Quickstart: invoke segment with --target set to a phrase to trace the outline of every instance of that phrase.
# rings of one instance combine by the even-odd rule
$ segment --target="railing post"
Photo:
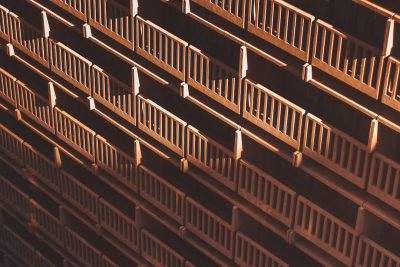
[[[92,96],[88,96],[87,98],[89,102],[89,108],[91,111],[96,109],[95,101],[93,97]]]
[[[303,155],[301,151],[296,151],[293,153],[292,160],[292,165],[297,168],[300,167],[300,166],[302,162],[302,155]]]
[[[185,173],[187,172],[189,168],[188,164],[188,160],[186,158],[182,158],[180,161],[180,168],[181,172]]]
[[[141,164],[142,156],[141,148],[140,143],[138,140],[135,140],[134,143],[134,162],[136,167],[137,167]]]
[[[48,20],[47,13],[45,11],[41,11],[42,23],[43,30],[43,34],[45,38],[48,38],[50,33],[50,28]]]
[[[48,88],[49,104],[51,108],[54,108],[56,105],[56,96],[55,92],[54,85],[52,82],[48,82]]]
[[[369,137],[367,148],[369,153],[373,152],[375,150],[378,140],[378,120],[376,119],[372,119],[370,126]]]
[[[302,68],[302,79],[307,82],[311,80],[312,80],[312,65],[308,63],[305,63]]]
[[[232,213],[232,231],[235,232],[239,230],[240,224],[240,211],[238,207],[237,206],[233,206]]]
[[[55,164],[57,168],[61,168],[62,164],[61,155],[58,147],[53,147],[54,161]]]
[[[241,130],[236,130],[235,133],[234,154],[234,157],[236,160],[240,158],[242,158],[241,157],[243,150],[242,138],[242,134]]]
[[[138,95],[139,93],[140,83],[138,71],[137,67],[132,67],[132,89],[134,96]]]
[[[6,52],[7,56],[11,57],[15,55],[15,53],[13,45],[9,43],[9,44],[6,45]]]
[[[189,95],[189,91],[188,84],[184,82],[183,81],[180,85],[180,96],[184,98],[188,97]]]
[[[246,77],[248,68],[248,62],[247,49],[245,46],[241,46],[240,51],[240,60],[239,71],[240,79],[242,79]]]
[[[385,37],[383,46],[383,50],[382,52],[383,56],[389,56],[391,53],[393,47],[394,35],[395,22],[394,19],[388,19],[386,23]]]
[[[129,14],[133,17],[135,17],[138,13],[139,3],[138,5],[138,0],[131,0],[130,3],[130,10],[131,14]]]
[[[91,26],[89,24],[85,23],[83,26],[83,37],[87,39],[91,38],[92,36]]]
[[[191,12],[190,4],[190,0],[183,0],[182,3],[182,12],[185,14],[187,14]]]

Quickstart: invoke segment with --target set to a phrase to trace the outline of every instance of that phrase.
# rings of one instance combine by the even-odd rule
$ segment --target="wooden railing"
[[[374,266],[378,267],[393,266],[400,266],[400,254],[396,255],[368,238],[362,235],[359,239],[357,256],[354,267],[367,267]]]
[[[137,189],[136,166],[133,158],[114,145],[110,144],[107,140],[100,136],[96,134],[96,164],[101,168],[105,170],[111,174],[115,178],[120,182],[127,186],[131,191],[137,191]]]
[[[400,211],[400,164],[377,152],[375,152],[372,156],[370,174],[368,185],[368,192]]]
[[[18,97],[17,101],[18,105],[18,109],[23,112],[29,117],[37,123],[54,134],[55,133],[54,122],[53,108],[49,105],[49,101],[33,91],[26,86],[26,85],[19,81],[17,81],[15,85],[18,93]]]
[[[185,129],[187,124],[179,118],[152,101],[140,95],[137,96],[138,106],[138,127],[144,132],[155,138],[160,142],[184,158]]]
[[[238,192],[242,197],[255,205],[268,214],[277,219],[289,227],[291,226],[292,221],[294,214],[296,192],[256,167],[241,159],[239,162],[238,181]]]
[[[182,225],[184,224],[184,204],[185,194],[175,187],[153,172],[147,168],[140,164],[138,171],[138,175],[140,180],[140,197],[148,201],[172,218]]]
[[[8,18],[9,10],[1,5],[0,6],[0,38],[2,38],[7,41],[9,41],[9,35]]]
[[[400,83],[399,79],[400,75],[400,61],[392,57],[389,57],[387,63],[386,71],[383,89],[382,102],[387,105],[400,112]]]
[[[83,155],[93,162],[95,161],[95,132],[90,129],[76,119],[71,116],[67,113],[57,108],[54,109],[56,128],[56,135],[62,140],[71,146]]]
[[[308,112],[306,119],[304,132],[303,153],[323,165],[342,176],[348,180],[361,188],[365,188],[366,185],[367,173],[369,166],[369,155],[367,151],[367,146],[355,139],[323,122],[322,120],[309,113]]]
[[[89,243],[82,237],[68,227],[65,227],[65,250],[67,251],[82,263],[84,266],[88,267],[97,266],[101,266],[101,252],[99,251]]]
[[[91,69],[91,75],[92,82],[91,80],[92,95],[94,99],[111,110],[118,115],[135,125],[136,121],[135,116],[136,112],[135,107],[136,105],[135,100],[135,96],[132,91],[131,87],[123,83],[104,71],[94,64]]]
[[[301,148],[300,147],[301,134],[303,118],[306,111],[275,93],[259,84],[256,84],[246,78],[245,82],[243,106],[243,117],[288,144],[297,149]]]
[[[76,179],[76,178],[69,174],[64,171],[61,171],[61,184],[62,182],[61,190],[61,194],[63,198],[67,201],[74,207],[81,211],[90,218],[97,222],[98,220],[98,201],[99,197],[96,193]]]
[[[205,8],[223,18],[239,26],[240,27],[244,28],[245,22],[245,14],[246,0],[222,0],[224,1],[218,0],[191,0],[191,1]]]
[[[211,175],[220,182],[232,190],[236,190],[236,177],[235,173],[236,167],[236,162],[233,153],[215,141],[202,134],[195,128],[190,125],[187,127],[186,156],[189,162],[190,162]]]
[[[380,55],[380,51],[361,41],[355,38],[345,34],[337,30],[332,26],[318,19],[315,25],[315,32],[312,59],[312,65],[331,75],[370,96],[376,99],[378,98],[381,85],[382,75],[382,71],[384,63],[384,57]]]
[[[16,78],[4,70],[0,68],[0,97],[7,101],[8,102],[15,107],[17,107],[17,91],[15,86]]]
[[[117,2],[113,0],[91,0],[90,5],[88,9],[88,16],[89,24],[129,48],[133,49],[134,36],[133,33],[133,19],[130,15],[130,10]]]
[[[119,239],[125,245],[139,253],[139,232],[135,224],[133,217],[129,217],[112,205],[102,198],[100,198],[99,203],[99,220],[101,227],[110,233],[115,237]]]
[[[40,63],[49,68],[48,47],[48,39],[44,37],[42,32],[35,27],[29,23],[21,19],[13,12],[8,13],[9,23],[9,31],[11,43],[28,55],[33,58]]]
[[[59,219],[57,218],[42,207],[37,203],[31,199],[31,217],[33,226],[39,229],[50,238],[57,243],[62,247],[64,246],[64,236],[63,238],[64,231],[63,227]]]
[[[29,196],[22,191],[17,187],[10,182],[4,177],[0,174],[0,198],[2,202],[8,204],[12,210],[16,211],[20,215],[25,219],[29,219],[30,213],[30,207]]]
[[[185,267],[185,259],[180,255],[164,243],[158,239],[152,234],[143,228],[141,231],[141,254],[143,258],[144,258],[154,266],[168,266],[181,267]]]
[[[235,263],[240,266],[247,267],[265,266],[284,267],[288,267],[289,265],[274,255],[262,246],[249,238],[240,232],[237,232],[236,236],[235,255]]]
[[[198,203],[187,196],[186,201],[186,221],[185,225],[187,229],[209,244],[223,254],[229,258],[233,258],[233,250],[234,234],[232,229],[230,225]]]
[[[155,24],[136,15],[136,33],[135,50],[138,54],[167,71],[182,81],[185,81],[186,57],[186,49],[188,45],[186,42],[166,31]]]
[[[281,0],[249,0],[248,19],[248,31],[285,50],[304,61],[307,62],[309,57],[311,43],[312,25],[315,17],[305,12],[302,10]]]
[[[81,90],[88,95],[90,95],[90,86],[91,74],[90,70],[92,63],[85,58],[78,54],[73,50],[65,46],[64,44],[51,40],[49,41],[50,59],[50,67],[52,71]]]
[[[24,141],[8,129],[1,124],[0,125],[0,149],[4,154],[5,155],[14,160],[18,165],[22,167],[24,164],[25,146],[23,145]]]
[[[24,148],[24,163],[26,169],[27,169],[43,183],[56,192],[60,192],[60,181],[59,170],[53,161],[49,159],[26,142],[23,144]]]
[[[75,16],[84,21],[86,21],[87,8],[87,4],[88,0],[49,0],[58,6],[69,12],[71,14]]]
[[[356,238],[354,229],[302,196],[297,197],[297,203],[294,230],[305,238],[307,239],[348,266],[351,265],[352,259],[355,252],[355,244]]]
[[[205,54],[200,50],[193,46],[188,46],[188,64],[187,68],[188,76],[188,84],[213,99],[237,113],[240,114],[241,96],[241,80],[238,71],[234,70],[223,63]]]

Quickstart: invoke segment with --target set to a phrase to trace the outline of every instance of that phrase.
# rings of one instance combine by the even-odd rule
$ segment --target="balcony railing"
[[[377,152],[375,152],[372,157],[371,165],[370,174],[368,185],[368,192],[395,208],[400,210],[400,164],[392,160]]]
[[[254,166],[241,159],[239,162],[238,181],[238,192],[242,197],[283,223],[289,227],[291,226],[292,221],[294,214],[296,192],[278,181],[276,179]]]
[[[400,74],[400,61],[390,56],[388,59],[385,78],[383,89],[382,102],[387,105],[400,112],[400,84],[399,80]]]
[[[379,267],[390,266],[400,266],[400,254],[396,255],[368,238],[362,235],[359,239],[358,249],[356,261],[354,267],[364,267],[375,266]]]
[[[223,18],[239,26],[240,27],[244,28],[245,22],[245,14],[246,0],[222,0],[224,1],[218,0],[190,0],[193,2],[203,7]]]
[[[92,79],[91,83],[92,91],[92,95],[94,99],[111,110],[115,113],[128,121],[133,124],[137,123],[136,122],[135,114],[136,114],[135,108],[136,104],[134,95],[131,87],[123,83],[104,71],[94,64],[91,69],[92,71]]]
[[[3,153],[7,156],[14,160],[18,165],[22,167],[24,164],[25,146],[23,145],[24,141],[8,129],[6,128],[1,124],[0,125],[0,148]]]
[[[88,0],[49,0],[58,6],[62,8],[71,14],[75,16],[84,21],[86,21],[87,8],[87,4]]]
[[[71,146],[76,150],[93,162],[95,161],[95,132],[90,129],[76,119],[71,116],[67,113],[55,107],[54,112],[55,110],[56,135],[62,140]]]
[[[285,50],[304,61],[307,62],[309,57],[311,43],[312,25],[314,20],[314,16],[281,0],[250,0],[249,7],[248,31]]]
[[[110,144],[107,140],[100,136],[96,134],[96,163],[99,167],[103,169],[109,173],[120,182],[127,186],[131,191],[137,191],[136,165],[133,158],[114,145]]]
[[[90,70],[92,63],[85,58],[78,54],[73,50],[65,46],[64,44],[51,40],[49,41],[50,47],[50,67],[52,71],[81,90],[88,95],[90,95],[90,86],[91,74]]]
[[[9,23],[9,31],[11,43],[28,55],[33,58],[40,63],[49,68],[48,49],[48,39],[44,37],[42,32],[29,23],[21,19],[13,12],[8,13]]]
[[[200,50],[193,46],[189,46],[188,51],[188,65],[187,69],[188,73],[188,84],[213,99],[237,113],[240,114],[241,96],[241,80],[239,77],[239,73],[223,63],[205,54]]]
[[[297,200],[295,223],[294,227],[295,231],[322,249],[347,265],[351,265],[352,259],[355,252],[355,244],[356,238],[354,229],[332,215],[323,209],[319,207],[307,199],[301,196],[299,196]]]
[[[180,255],[164,243],[158,239],[152,234],[143,228],[141,231],[141,255],[154,266],[168,266],[181,267],[185,267],[185,259]]]
[[[88,10],[88,16],[89,24],[129,48],[133,49],[133,41],[134,37],[133,32],[133,19],[130,15],[130,10],[117,2],[113,0],[91,0],[90,4],[90,8]]]
[[[54,121],[53,108],[49,104],[49,100],[44,98],[27,87],[26,85],[19,81],[17,81],[15,85],[17,89],[18,93],[18,109],[24,113],[33,120],[37,123],[42,126],[46,129],[55,134]]]
[[[282,267],[288,267],[289,265],[274,255],[265,248],[259,244],[249,238],[242,233],[238,231],[236,235],[235,258],[235,263],[239,265],[245,267],[267,266]]]
[[[0,198],[2,202],[8,204],[12,210],[16,211],[20,215],[25,219],[29,219],[30,211],[30,207],[29,196],[23,192],[17,187],[13,184],[8,181],[7,179],[0,175]]]
[[[137,252],[139,252],[139,232],[135,224],[133,216],[129,217],[115,207],[100,197],[99,204],[99,219],[101,227],[103,228],[121,241],[121,242]]]
[[[185,225],[188,230],[192,232],[207,243],[229,258],[233,258],[233,250],[234,234],[232,229],[230,225],[217,216],[195,201],[188,197],[186,199],[186,223]]]
[[[309,113],[308,113],[306,118],[303,147],[303,153],[323,165],[342,176],[348,180],[361,188],[365,188],[367,173],[369,166],[369,155],[367,151],[367,146],[355,139],[325,123],[320,119]]]
[[[381,85],[383,65],[384,65],[384,58],[378,50],[363,42],[355,38],[345,34],[337,30],[332,26],[318,19],[315,25],[315,31],[312,61],[312,65],[331,75],[373,98],[378,98]]]
[[[0,68],[0,97],[7,101],[8,102],[15,107],[17,107],[17,91],[15,86],[16,78],[4,70]]]
[[[74,207],[81,211],[90,218],[97,222],[98,220],[98,201],[99,197],[96,193],[79,181],[74,177],[64,171],[61,171],[61,184],[62,182],[61,190],[61,194],[63,198],[67,201]]]
[[[236,190],[236,178],[235,174],[236,166],[236,161],[232,152],[213,140],[200,133],[197,129],[189,125],[187,128],[187,133],[186,154],[188,161],[211,175],[220,182],[232,190]]]
[[[140,197],[148,201],[172,218],[182,225],[184,224],[184,201],[185,197],[184,193],[147,168],[140,164],[138,171],[140,182]]]
[[[245,82],[243,106],[243,117],[288,144],[297,149],[301,148],[300,147],[301,134],[303,117],[306,111],[275,93],[259,84],[256,84],[251,81],[246,79]]]
[[[184,157],[184,150],[185,132],[186,122],[185,122],[170,112],[164,109],[149,99],[147,99],[140,95],[137,96],[138,106],[138,128],[156,139],[164,145],[183,157]]]
[[[8,20],[8,16],[9,10],[4,7],[0,5],[0,38],[2,38],[7,41],[9,41],[9,35]]]
[[[186,57],[186,49],[188,45],[186,42],[171,34],[155,24],[136,15],[136,34],[135,51],[146,59],[162,68],[182,81],[185,81]]]

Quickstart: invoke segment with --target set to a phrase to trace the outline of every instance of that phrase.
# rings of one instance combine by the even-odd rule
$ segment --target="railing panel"
[[[399,80],[400,72],[400,61],[390,56],[387,63],[386,72],[383,89],[382,102],[387,105],[400,112],[400,84]]]
[[[130,9],[125,7],[117,2],[112,0],[91,0],[88,16],[89,24],[129,48],[133,49],[133,41],[134,37],[133,32],[133,19],[130,15]]]
[[[48,39],[44,37],[42,32],[32,25],[25,21],[21,19],[15,14],[11,12],[8,14],[9,22],[9,30],[11,43],[28,55],[33,58],[40,63],[49,68],[48,51]]]
[[[354,229],[330,214],[307,199],[301,196],[300,195],[297,199],[296,215],[294,229],[299,234],[347,265],[351,265],[352,259],[355,252],[355,242],[356,238]]]
[[[135,99],[135,95],[134,95],[131,87],[123,83],[104,71],[96,65],[92,65],[92,94],[94,99],[111,110],[115,113],[128,121],[134,125],[136,121],[135,114],[135,105],[136,107]]]
[[[24,141],[9,130],[6,128],[1,124],[0,125],[0,149],[4,155],[8,156],[12,159],[22,167],[24,164],[24,152],[25,146],[23,145]]]
[[[96,164],[101,168],[105,170],[110,173],[113,177],[117,179],[122,183],[126,185],[130,190],[137,191],[136,165],[133,158],[121,150],[117,147],[111,144],[105,139],[97,134],[96,136]]]
[[[400,256],[394,254],[368,238],[362,235],[359,239],[357,256],[356,258],[355,267],[368,267],[372,266],[377,267],[383,267],[400,266]]]
[[[34,121],[53,133],[55,133],[54,124],[53,108],[49,104],[49,100],[45,99],[31,90],[26,85],[19,81],[17,81],[15,85],[17,89],[18,97],[18,109],[23,112]]]
[[[87,1],[89,0],[49,0],[58,6],[62,8],[71,14],[75,16],[84,21],[86,21],[87,7]]]
[[[17,187],[10,183],[7,179],[0,175],[0,198],[4,203],[8,204],[11,208],[17,212],[23,217],[26,219],[29,219],[30,209],[29,196],[23,192]]]
[[[76,178],[69,174],[64,171],[61,171],[61,181],[62,185],[61,190],[61,194],[63,198],[71,203],[71,205],[81,211],[96,222],[98,221],[98,201],[99,197],[96,193],[80,182]]]
[[[16,80],[17,79],[4,70],[0,68],[0,97],[7,101],[8,102],[15,107],[17,107],[17,92],[15,84]]]
[[[218,0],[193,0],[191,1],[205,8],[223,18],[239,26],[240,27],[244,28],[245,20],[245,14],[246,0],[226,0],[222,1]]]
[[[185,267],[185,262],[184,258],[164,243],[158,239],[152,234],[143,228],[141,231],[141,256],[151,263],[154,266],[162,266],[169,267],[167,266],[181,267]]]
[[[377,152],[375,152],[372,156],[370,174],[368,185],[368,192],[378,198],[390,205],[396,209],[400,210],[400,164],[392,160]]]
[[[24,142],[24,157],[25,167],[42,182],[49,187],[58,193],[60,190],[60,179],[59,170],[55,163],[49,159],[30,145]]]
[[[90,267],[96,266],[100,266],[101,260],[101,252],[95,248],[83,238],[68,227],[65,227],[65,249],[85,266]]]
[[[315,32],[312,59],[312,65],[333,76],[339,79],[367,95],[376,99],[378,98],[381,85],[382,75],[382,71],[384,63],[384,57],[380,55],[380,51],[357,39],[343,33],[337,30],[332,26],[318,19],[315,25]]]
[[[56,128],[56,135],[65,142],[67,143],[79,152],[90,160],[94,162],[95,160],[95,132],[84,125],[67,113],[57,108],[54,109]]]
[[[0,5],[0,38],[2,38],[7,41],[9,41],[9,27],[8,18],[9,10],[6,8]]]
[[[92,63],[91,62],[63,44],[59,42],[56,42],[50,39],[49,43],[50,47],[50,67],[52,71],[78,88],[88,95],[90,95],[90,89],[91,71],[90,71]]]
[[[148,201],[158,208],[163,212],[173,218],[183,226],[184,220],[184,200],[185,196],[183,192],[178,189],[150,170],[142,165],[140,165],[138,170],[138,174],[140,181],[140,197]]]
[[[220,182],[232,190],[236,190],[236,178],[235,174],[237,162],[234,158],[233,152],[230,151],[211,139],[203,135],[195,128],[189,125],[187,126],[186,141],[186,155],[188,160],[193,164],[210,174]]]
[[[139,252],[139,233],[134,221],[135,219],[133,216],[129,217],[120,211],[115,207],[100,197],[99,207],[100,213],[100,225],[106,230],[114,236],[118,238],[120,241],[136,251]]]
[[[314,20],[314,16],[281,0],[250,0],[248,14],[248,31],[281,48],[287,51],[293,55],[306,62],[308,62],[311,43],[312,25]]]
[[[205,54],[200,50],[193,46],[188,46],[188,84],[213,99],[237,113],[240,114],[241,96],[242,91],[241,88],[241,80],[238,71],[234,70],[223,63]]]
[[[39,229],[54,241],[58,243],[62,247],[64,246],[63,227],[59,219],[51,214],[37,203],[31,199],[31,212],[32,218],[31,216],[33,226],[37,227]]]
[[[301,108],[275,93],[259,84],[255,84],[246,78],[245,82],[243,108],[243,117],[288,144],[297,149],[301,148],[300,147],[301,134],[303,118],[305,110]]]
[[[216,249],[229,258],[233,258],[233,244],[234,240],[233,231],[230,225],[214,214],[209,211],[204,207],[195,201],[188,197],[186,199],[186,221],[185,226],[188,230],[192,232]]]
[[[271,266],[278,267],[288,267],[289,265],[274,255],[262,246],[258,244],[240,232],[237,232],[236,236],[235,257],[235,263],[240,266],[247,267]]]
[[[185,63],[186,59],[186,49],[188,44],[184,41],[166,31],[155,24],[136,15],[136,29],[135,50],[138,54],[167,71],[182,81],[185,81],[185,71],[186,67]]]
[[[320,119],[309,113],[307,114],[304,133],[303,149],[303,153],[323,165],[347,179],[361,188],[365,188],[367,173],[369,166],[369,156],[366,145],[325,123]]]
[[[291,226],[292,221],[294,214],[296,192],[278,181],[274,178],[256,167],[241,159],[239,163],[238,180],[238,193],[244,198],[289,227]]]
[[[36,265],[37,261],[36,262],[37,257],[36,256],[34,247],[27,242],[13,230],[7,226],[3,224],[0,237],[4,246],[17,258],[29,266]]]
[[[182,120],[170,112],[169,112],[149,99],[147,99],[140,95],[137,96],[138,106],[138,128],[156,139],[161,143],[183,157],[184,156],[185,128],[187,124]]]

